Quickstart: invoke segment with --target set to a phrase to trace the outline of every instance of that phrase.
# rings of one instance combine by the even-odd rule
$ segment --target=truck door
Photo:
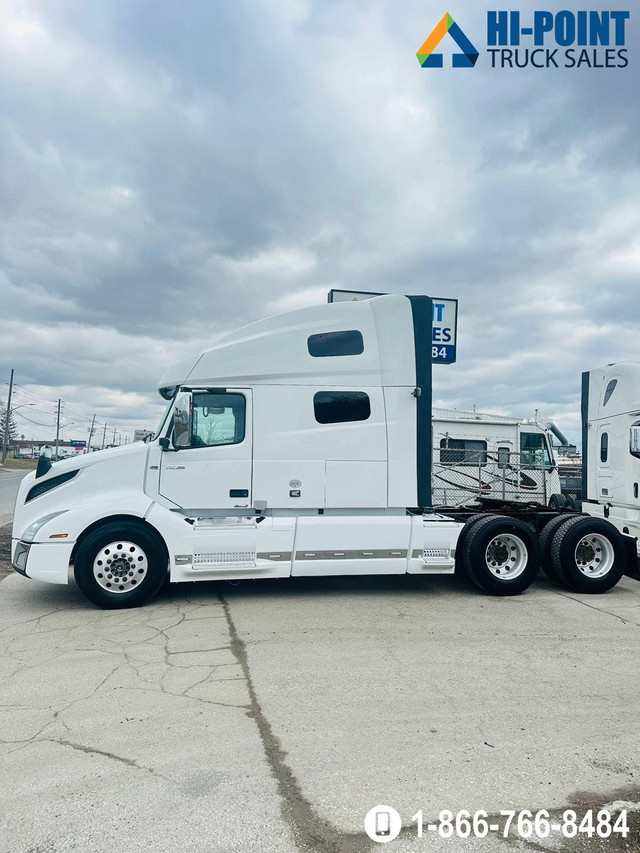
[[[250,507],[252,499],[252,397],[250,389],[213,389],[193,392],[193,426],[190,446],[174,452],[161,453],[159,493],[183,508],[193,510],[245,507]]]

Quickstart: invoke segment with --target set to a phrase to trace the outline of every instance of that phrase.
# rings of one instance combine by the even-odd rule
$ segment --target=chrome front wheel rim
[[[101,548],[94,560],[93,567],[94,578],[100,587],[113,594],[120,594],[128,592],[139,586],[146,576],[148,569],[148,559],[142,548],[135,543],[124,540],[117,540]]]
[[[492,574],[500,580],[511,580],[520,576],[524,571],[528,563],[529,553],[525,543],[517,536],[513,534],[503,534],[495,536],[488,544],[485,553],[486,566]]]
[[[600,534],[586,534],[578,543],[575,550],[575,561],[579,571],[588,578],[598,579],[608,574],[615,562],[615,554],[613,546],[608,538]]]

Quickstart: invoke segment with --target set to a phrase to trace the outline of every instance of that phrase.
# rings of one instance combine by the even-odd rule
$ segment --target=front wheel
[[[82,592],[91,602],[104,609],[116,609],[137,607],[146,603],[156,594],[166,577],[168,559],[164,545],[157,534],[141,525],[130,522],[112,522],[91,532],[79,546],[74,562],[74,574],[76,582]]]
[[[569,520],[558,528],[553,537],[550,550],[551,564],[560,581],[569,588],[579,593],[604,593],[617,584],[626,570],[627,555],[622,536],[615,527],[606,520],[585,516],[581,516]]]
[[[465,572],[473,583],[490,594],[503,596],[519,594],[529,587],[537,575],[540,563],[540,552],[538,542],[533,529],[520,520],[501,516],[491,516],[480,521],[474,525],[464,543],[462,561]]]

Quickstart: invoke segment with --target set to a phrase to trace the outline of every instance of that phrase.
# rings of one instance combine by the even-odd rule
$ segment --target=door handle
[[[249,494],[248,489],[230,489],[229,494],[230,498],[248,498]]]
[[[637,498],[638,498],[638,482],[635,482],[634,485],[634,497]]]

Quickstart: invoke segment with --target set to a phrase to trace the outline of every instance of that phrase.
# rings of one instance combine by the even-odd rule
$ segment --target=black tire
[[[167,576],[168,556],[163,542],[155,532],[140,524],[125,521],[108,523],[93,531],[82,541],[75,556],[74,565],[75,580],[82,593],[94,604],[104,609],[135,608],[147,603],[159,590]],[[104,561],[104,572],[100,570]]]
[[[621,535],[615,527],[606,520],[585,516],[572,518],[556,530],[551,543],[551,565],[562,583],[576,592],[594,594],[606,592],[616,585],[625,572],[627,564],[627,552]],[[604,574],[598,576],[607,564],[611,565]],[[594,576],[590,576],[589,564],[593,566]],[[578,560],[582,556],[583,568],[578,565]],[[582,553],[577,550],[581,545]]]
[[[555,510],[559,510],[563,508],[567,505],[567,500],[565,495],[558,493],[554,493],[551,497],[549,501],[549,507]]]
[[[565,496],[566,498],[566,507],[572,510],[577,511],[578,507],[576,500],[573,495],[569,494]]]
[[[553,566],[551,559],[551,543],[554,535],[559,528],[567,522],[576,517],[575,515],[565,514],[554,516],[545,526],[539,536],[539,541],[541,553],[541,562],[542,570],[550,580],[557,584],[561,585],[562,583]]]
[[[459,573],[462,571],[466,576],[462,563],[463,546],[470,531],[477,523],[483,519],[490,517],[496,517],[494,513],[485,512],[476,514],[469,517],[461,531],[456,544],[456,572]]]
[[[486,592],[495,595],[503,596],[519,594],[529,587],[538,573],[540,562],[540,551],[537,537],[532,528],[522,521],[504,516],[492,516],[481,520],[472,528],[463,545],[462,564],[467,575],[474,584]],[[510,565],[510,560],[520,562],[521,566],[516,575],[508,576],[513,569]],[[497,561],[490,564],[490,546]],[[506,572],[504,577],[498,576],[501,571]],[[516,556],[511,556],[511,551],[516,552]]]

